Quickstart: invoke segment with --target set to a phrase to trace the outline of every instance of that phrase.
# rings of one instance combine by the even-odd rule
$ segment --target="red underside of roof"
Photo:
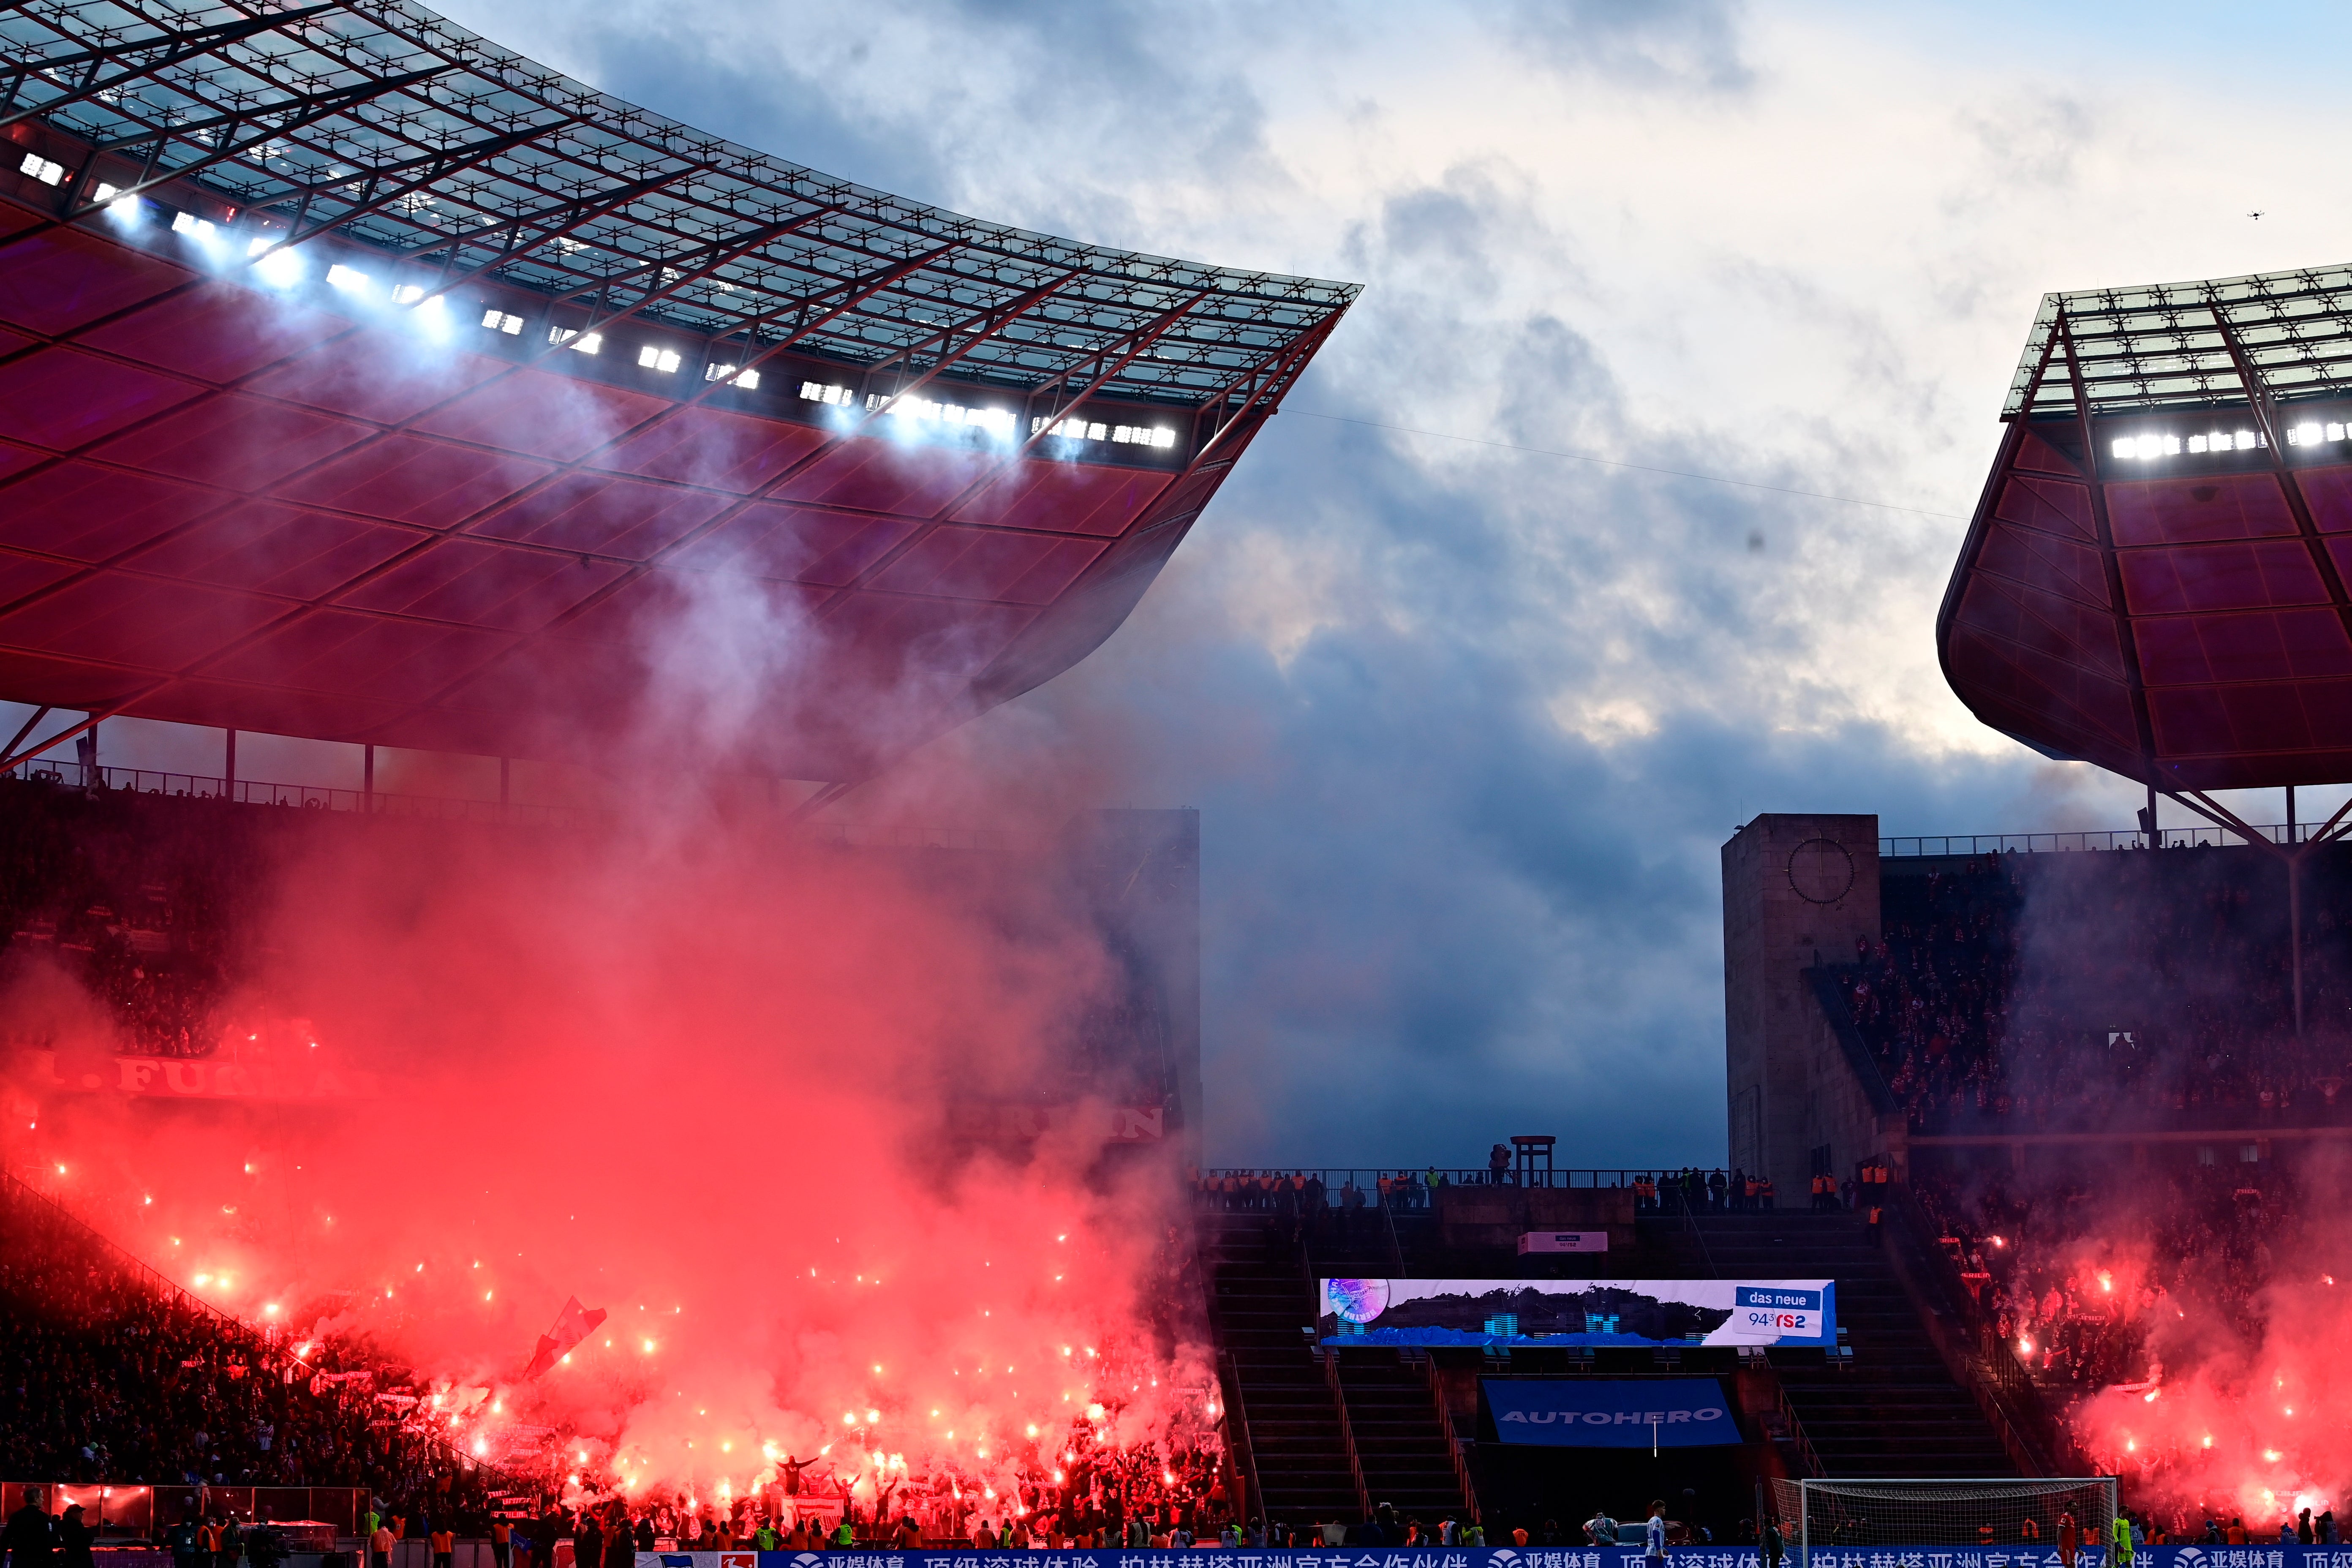
[[[2028,425],[2013,425],[1964,549],[1939,624],[1940,653],[1952,687],[1984,722],[2032,744],[2167,788],[2237,788],[2352,781],[2352,611],[2343,584],[2352,573],[2352,466],[2302,466],[2094,481],[2078,455],[2059,449],[2075,428],[2070,422],[2048,440]]]
[[[581,759],[677,725],[699,692],[745,703],[735,761],[789,777],[845,778],[1070,667],[1120,624],[1255,431],[1248,420],[1193,470],[1097,466],[860,436],[673,400],[453,350],[426,360],[395,336],[194,273],[98,232],[52,228],[0,248],[0,699],[303,736],[490,754]],[[0,202],[0,244],[35,219]]]

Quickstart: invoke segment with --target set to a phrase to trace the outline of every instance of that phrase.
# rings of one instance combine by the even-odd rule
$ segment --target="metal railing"
[[[1276,1167],[1255,1168],[1228,1167],[1202,1169],[1199,1194],[1206,1202],[1265,1199],[1277,1207],[1295,1188],[1279,1185],[1270,1191],[1249,1184],[1229,1193],[1207,1185],[1232,1178],[1276,1177],[1286,1184],[1293,1177],[1312,1178],[1321,1183],[1327,1205],[1338,1205],[1345,1187],[1351,1184],[1364,1194],[1368,1208],[1379,1203],[1378,1181],[1382,1177],[1403,1178],[1407,1201],[1396,1205],[1407,1211],[1426,1205],[1430,1177],[1433,1173],[1445,1186],[1489,1188],[1496,1185],[1559,1190],[1632,1190],[1636,1178],[1647,1178],[1662,1184],[1681,1175],[1681,1169],[1585,1168],[1537,1171],[1526,1178],[1506,1172],[1498,1183],[1488,1167],[1435,1167],[1423,1165],[1366,1168]]]
[[[292,784],[64,762],[37,757],[0,774],[0,779],[44,783],[68,789],[432,820],[567,827],[613,820],[616,814],[590,807]],[[860,824],[828,820],[807,823],[800,829],[803,837],[816,844],[850,848],[942,849],[1004,854],[1024,847],[1024,836],[1004,830]]]
[[[2008,834],[1891,837],[1878,840],[1881,858],[1964,857],[2001,853],[2039,853],[2144,849],[2149,847],[2148,836],[2136,829]],[[2168,848],[2240,846],[2245,841],[2235,832],[2210,825],[2168,827],[2158,829],[2157,847]],[[2291,838],[2286,824],[2249,825],[2276,845],[2306,842],[2322,824],[2303,821],[2295,826]]]
[[[1444,1398],[1444,1386],[1433,1358],[1424,1355],[1419,1359],[1432,1398],[1435,1416],[1447,1448],[1463,1498],[1465,1519],[1478,1519],[1480,1515],[1465,1442],[1456,1432],[1451,1412]]]
[[[441,820],[568,826],[589,820],[597,815],[577,807],[426,795],[218,777],[152,770],[59,763],[52,759],[36,759],[22,763],[0,777],[52,784],[65,788],[225,802],[236,804]]]
[[[217,1321],[222,1325],[259,1340],[260,1331],[211,1302],[194,1295],[132,1254],[116,1245],[57,1199],[15,1172],[0,1168],[0,1194],[46,1209],[51,1221],[80,1235],[86,1243],[110,1256],[116,1266],[132,1271],[147,1287],[178,1306]]]
[[[1783,1430],[1778,1436],[1793,1448],[1808,1477],[1819,1478],[1825,1474],[1824,1467],[1805,1429],[1801,1417],[1778,1376],[1774,1374],[1772,1380],[1776,1402],[1775,1414]]]
[[[1219,1351],[1218,1361],[1224,1376],[1224,1396],[1229,1457],[1237,1440],[1246,1464],[1248,1497],[1244,1507],[1234,1510],[1237,1519],[1245,1520],[1253,1516],[1270,1523],[1255,1458],[1255,1441],[1249,1428],[1239,1363],[1232,1350]]]
[[[83,1483],[34,1478],[0,1483],[0,1510],[12,1516],[24,1504],[26,1489],[40,1488],[44,1510],[55,1517],[77,1503],[84,1509],[85,1524],[94,1521],[101,1543],[113,1543],[124,1539],[160,1539],[158,1531],[178,1521],[157,1517],[158,1496],[184,1500],[172,1512],[202,1497],[204,1507],[239,1522],[309,1521],[330,1526],[337,1537],[356,1535],[366,1488],[299,1485],[222,1485],[181,1481],[159,1483],[110,1480]]]
[[[1370,1496],[1360,1458],[1339,1372],[1339,1352],[1318,1348],[1314,1353],[1322,1365],[1331,1395],[1336,1416],[1362,1517],[1370,1518],[1372,1510]]]

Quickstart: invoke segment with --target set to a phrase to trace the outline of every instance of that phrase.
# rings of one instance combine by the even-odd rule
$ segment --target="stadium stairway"
[[[1720,1214],[1643,1220],[1646,1236],[1679,1255],[1675,1260],[1691,1275],[1789,1279],[1830,1278],[1836,1282],[1836,1313],[1852,1352],[1849,1365],[1824,1364],[1811,1352],[1773,1352],[1769,1359],[1824,1472],[1832,1478],[2013,1478],[2019,1470],[1969,1391],[1955,1382],[1884,1252],[1872,1242],[1859,1215],[1800,1212]]]
[[[1313,1323],[1315,1308],[1298,1250],[1272,1214],[1244,1212],[1202,1215],[1198,1232],[1228,1405],[1248,1450],[1236,1458],[1255,1473],[1259,1492],[1249,1510],[1272,1521],[1303,1525],[1335,1519],[1350,1521],[1362,1517],[1362,1502],[1330,1384],[1301,1327]]]
[[[1374,1502],[1393,1504],[1402,1517],[1436,1521],[1466,1507],[1424,1361],[1408,1365],[1393,1349],[1336,1352],[1347,1416],[1368,1492]]]

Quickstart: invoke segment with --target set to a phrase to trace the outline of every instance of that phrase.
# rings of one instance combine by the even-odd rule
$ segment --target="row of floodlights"
[[[281,247],[272,237],[253,237],[246,252],[266,281],[283,286],[298,281],[305,265],[299,253]],[[376,280],[360,269],[338,262],[329,267],[325,279],[331,287],[352,294],[364,294],[373,289]],[[638,365],[665,374],[677,374],[684,363],[679,352],[648,343],[640,349]],[[603,334],[557,327],[550,330],[550,341],[592,355],[601,353]],[[759,372],[714,363],[705,367],[705,381],[730,379],[746,390],[757,390],[760,381]],[[441,300],[416,284],[400,284],[389,290],[394,305],[441,308]],[[172,227],[177,233],[208,242],[218,237],[217,226],[184,212],[175,215]],[[491,308],[481,318],[482,328],[518,337],[524,324],[521,316]],[[54,184],[49,172],[61,172],[55,163],[28,156],[26,171]],[[115,193],[113,186],[99,186],[99,201],[107,203]]]
[[[601,333],[561,327],[550,327],[548,342],[593,356],[600,354],[604,342]],[[682,368],[683,357],[679,351],[650,343],[640,346],[637,366],[666,374],[675,374]],[[761,381],[760,372],[730,363],[714,363],[705,365],[704,381],[728,381],[746,390],[757,390]],[[520,335],[522,324],[521,317],[492,308],[484,313],[482,327],[509,335]]]
[[[888,406],[891,415],[917,422],[977,427],[1001,435],[1012,429],[1014,415],[1003,408],[967,406],[919,398],[898,398],[877,393],[864,398],[868,413]],[[1072,441],[1112,442],[1163,449],[1174,447],[1176,432],[1171,427],[1117,425],[1075,418],[1052,420],[1037,416],[1030,420],[1030,432]],[[257,269],[270,282],[287,285],[299,279],[303,263],[294,252],[278,248],[275,240],[263,236],[250,241],[247,255],[257,259]],[[551,326],[548,342],[593,356],[602,353],[602,333]],[[663,374],[677,374],[684,363],[680,352],[648,343],[639,349],[638,366]],[[799,388],[802,399],[832,406],[848,406],[855,395],[845,386],[806,381]],[[359,269],[339,263],[329,266],[328,285],[346,292],[363,293],[374,288],[374,280]],[[706,365],[705,381],[728,380],[748,391],[759,388],[760,373],[725,363]],[[28,153],[21,171],[53,186],[62,182],[66,171],[58,163]],[[219,237],[216,225],[182,211],[173,216],[173,232],[207,241]],[[491,307],[481,317],[482,329],[518,337],[525,325],[523,317]],[[402,284],[390,290],[393,304],[439,307],[440,300],[415,284]],[[2155,456],[2145,444],[2158,437],[2118,440],[2117,456]],[[100,204],[110,203],[119,188],[102,183],[96,191]],[[2342,426],[2330,426],[2330,439],[2341,438]],[[2202,437],[2192,437],[2191,450],[2203,450]]]
[[[2251,430],[2205,432],[2189,436],[2150,434],[2116,438],[2111,446],[2114,457],[2120,459],[2148,460],[2183,453],[2204,454],[2263,448],[2268,444],[2261,432]],[[2310,447],[2343,442],[2348,436],[2346,423],[2314,421],[2290,426],[2285,433],[2287,445]]]
[[[56,161],[28,152],[20,163],[20,172],[42,183],[54,186],[62,185],[68,172],[64,165]],[[99,205],[111,205],[121,194],[120,187],[100,182],[95,188],[95,199]]]
[[[1098,441],[1108,440],[1114,443],[1137,445],[1158,448],[1171,447],[1175,440],[1175,430],[1163,426],[1107,426],[1103,423],[1064,418],[1052,424],[1050,433],[1064,439]],[[1047,421],[1042,417],[1033,417],[1030,427],[1033,435],[1047,428]]]
[[[864,397],[864,407],[870,413],[886,409],[895,416],[922,423],[973,426],[1002,436],[1013,428],[1014,415],[1004,408],[970,407],[950,403],[872,393]],[[1172,428],[1106,424],[1069,418],[1054,421],[1037,416],[1030,420],[1030,435],[1049,434],[1065,440],[1129,444],[1165,449],[1174,446],[1176,434]],[[855,395],[845,386],[804,380],[798,388],[801,399],[824,405],[844,407],[855,402]]]

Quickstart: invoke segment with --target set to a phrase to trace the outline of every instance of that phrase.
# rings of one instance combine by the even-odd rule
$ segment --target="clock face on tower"
[[[1833,904],[1843,898],[1854,883],[1855,870],[1851,853],[1834,840],[1816,837],[1799,845],[1790,854],[1785,871],[1792,889],[1801,898],[1813,904]]]

